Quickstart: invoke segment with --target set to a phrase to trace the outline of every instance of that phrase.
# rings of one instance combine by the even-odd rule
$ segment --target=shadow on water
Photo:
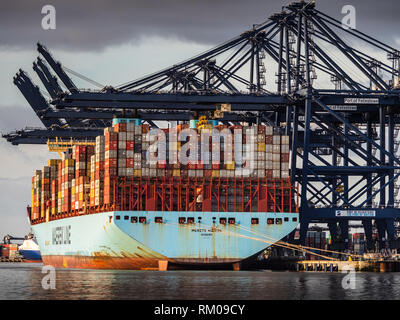
[[[355,277],[356,289],[343,289],[342,281],[345,274],[337,273],[305,272],[239,271],[169,271],[165,272],[151,271],[80,270],[74,270],[56,269],[56,290],[46,290],[42,288],[42,279],[47,274],[42,274],[41,264],[1,264],[0,269],[0,299],[153,299],[261,299],[327,299],[331,300],[350,299],[400,299],[400,273],[356,273]]]

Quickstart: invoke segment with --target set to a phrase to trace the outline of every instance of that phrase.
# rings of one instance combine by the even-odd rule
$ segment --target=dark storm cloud
[[[146,37],[154,35],[178,38],[199,43],[216,44],[231,38],[250,28],[252,24],[265,21],[271,13],[277,12],[291,1],[255,0],[251,1],[235,0],[159,0],[109,1],[101,0],[63,1],[41,0],[37,1],[25,0],[3,0],[0,4],[0,45],[21,48],[33,48],[35,42],[39,40],[52,48],[61,48],[71,50],[98,50],[113,45],[139,41]],[[317,8],[341,20],[341,7],[346,4],[355,5],[357,12],[357,28],[364,30],[376,36],[383,37],[385,41],[391,42],[398,33],[398,17],[400,2],[396,0],[362,0],[344,1],[317,0]],[[41,7],[46,4],[53,4],[57,12],[57,29],[45,31],[41,29]]]

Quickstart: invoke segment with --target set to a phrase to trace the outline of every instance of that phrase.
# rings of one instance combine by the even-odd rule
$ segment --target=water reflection
[[[163,272],[141,271],[83,270],[70,270],[60,269],[56,270],[56,290],[44,290],[41,284],[44,274],[41,273],[41,264],[1,264],[0,269],[0,299],[153,299],[304,299],[399,299],[400,273],[356,273],[356,289],[343,289],[342,281],[345,274],[314,272],[307,273],[258,271],[243,271],[239,272],[229,271],[173,271]]]

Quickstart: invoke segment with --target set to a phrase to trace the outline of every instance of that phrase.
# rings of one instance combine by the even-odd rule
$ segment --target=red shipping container
[[[134,141],[126,141],[126,150],[134,150]]]
[[[168,169],[166,170],[165,171],[165,177],[167,177],[168,178],[173,177],[173,171]]]
[[[86,146],[86,152],[87,156],[92,155],[94,155],[95,148],[92,144],[91,146]]]
[[[107,141],[109,142],[105,142],[105,151],[113,150],[117,150],[118,148],[118,142],[116,141]]]
[[[265,139],[265,144],[273,144],[273,136],[271,135],[267,135]]]
[[[211,169],[214,170],[219,170],[220,168],[220,164],[218,163],[212,163],[211,165]]]
[[[104,162],[105,161],[99,161],[101,162],[96,162],[95,165],[95,169],[96,171],[103,170],[104,170],[105,165]]]
[[[132,158],[127,158],[126,161],[126,167],[129,168],[133,168],[134,166],[134,159]]]
[[[103,179],[105,175],[105,171],[103,170],[100,171],[96,170],[94,175],[94,179],[92,180],[96,180]]]
[[[289,162],[289,153],[282,153],[281,156],[281,162],[285,163]]]
[[[187,166],[187,167],[189,170],[193,170],[196,169],[197,164],[195,163],[189,162]]]
[[[166,165],[164,161],[160,162],[162,161],[157,161],[157,169],[163,169],[167,166]]]
[[[127,124],[125,123],[117,123],[114,127],[115,132],[126,132],[127,130]]]
[[[80,153],[86,153],[86,146],[77,146],[76,145],[75,150],[77,154]]]
[[[118,133],[116,132],[108,132],[104,134],[105,139],[105,143],[107,143],[111,141],[118,141]]]
[[[108,168],[104,170],[104,176],[107,177],[113,177],[117,176],[117,168]]]
[[[106,159],[104,163],[104,166],[105,170],[109,168],[117,168],[117,166],[118,160],[116,159]]]
[[[85,176],[86,174],[86,170],[84,169],[79,169],[81,170],[76,170],[75,173],[75,178],[77,179],[82,176]]]

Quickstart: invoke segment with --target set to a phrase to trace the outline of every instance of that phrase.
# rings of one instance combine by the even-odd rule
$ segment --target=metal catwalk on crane
[[[113,115],[132,115],[145,121],[187,120],[194,116],[213,115],[220,104],[230,104],[230,111],[224,113],[218,120],[224,123],[242,122],[274,125],[283,133],[290,135],[291,153],[291,180],[301,184],[301,207],[300,242],[304,244],[309,223],[327,223],[334,241],[346,245],[350,220],[360,221],[365,229],[368,246],[372,248],[372,228],[377,227],[381,246],[400,247],[395,235],[395,226],[400,217],[398,194],[400,187],[400,160],[397,154],[399,148],[400,102],[399,72],[400,51],[358,30],[342,28],[341,22],[317,10],[314,2],[295,2],[283,7],[282,12],[273,15],[266,21],[232,39],[205,52],[170,67],[119,86],[106,86],[98,90],[79,89],[67,75],[60,63],[54,60],[46,48],[38,43],[38,50],[56,74],[67,90],[62,90],[56,77],[52,75],[44,62],[39,58],[33,67],[51,97],[50,101],[46,100],[22,71],[13,79],[46,128],[23,130],[4,135],[12,144],[29,143],[45,143],[51,137],[71,137],[75,139],[86,139],[97,134],[103,127],[109,125]],[[380,58],[387,55],[387,61]]]

